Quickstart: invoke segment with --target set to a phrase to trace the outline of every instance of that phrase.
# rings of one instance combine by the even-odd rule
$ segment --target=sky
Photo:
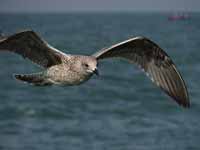
[[[200,0],[0,0],[0,12],[61,12],[82,11],[98,11],[102,12],[107,11],[170,11],[168,12],[175,11],[200,11]]]

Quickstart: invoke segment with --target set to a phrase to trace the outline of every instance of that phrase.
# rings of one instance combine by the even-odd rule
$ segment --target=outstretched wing
[[[25,58],[27,58],[34,62],[35,63],[45,68],[58,64],[60,64],[62,60],[61,59],[62,55],[64,55],[63,53],[54,48],[50,46],[43,40],[33,31],[27,30],[29,31],[25,31],[18,33],[15,34],[5,38],[5,37],[1,40],[0,41],[0,51],[3,50],[5,50],[19,54]]]
[[[185,83],[181,76],[174,64],[168,55],[156,44],[148,39],[144,37],[136,37],[112,46],[106,49],[101,50],[97,53],[93,54],[98,60],[107,58],[116,57],[124,58],[133,63],[137,64],[141,69],[145,71],[146,75],[158,86],[163,90],[170,96],[179,104],[185,107],[189,107],[190,106],[188,93]]]

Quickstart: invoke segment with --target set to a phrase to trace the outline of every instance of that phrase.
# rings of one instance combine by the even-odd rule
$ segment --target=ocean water
[[[0,14],[0,30],[7,35],[25,29],[32,29],[37,32],[47,41],[53,46],[67,53],[88,55],[93,53],[100,49],[135,36],[145,36],[151,39],[161,46],[171,57],[176,64],[182,75],[188,87],[191,103],[191,108],[187,109],[181,108],[158,88],[136,67],[124,61],[115,59],[102,61],[99,67],[100,77],[94,77],[86,83],[79,86],[69,87],[61,87],[57,86],[47,87],[36,87],[13,80],[12,73],[27,73],[41,71],[37,66],[17,55],[5,52],[0,53],[0,150],[179,150],[200,150],[200,94],[199,90],[200,84],[199,76],[200,70],[200,13],[191,13],[191,19],[182,21],[167,21],[168,14],[162,13],[67,13],[65,14]]]

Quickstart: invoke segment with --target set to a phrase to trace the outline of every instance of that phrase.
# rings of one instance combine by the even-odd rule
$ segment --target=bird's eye
[[[88,64],[84,64],[85,67],[89,67],[89,65]]]

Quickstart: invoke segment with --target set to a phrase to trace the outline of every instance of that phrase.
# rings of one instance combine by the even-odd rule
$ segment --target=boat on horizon
[[[168,18],[168,20],[172,21],[181,20],[186,20],[190,19],[190,16],[187,14],[173,14],[172,16],[171,14]]]

